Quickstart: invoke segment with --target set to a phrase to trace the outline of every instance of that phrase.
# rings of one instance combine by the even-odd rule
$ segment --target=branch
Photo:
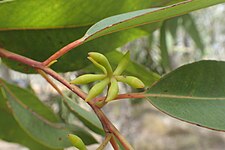
[[[90,105],[100,120],[106,133],[113,133],[115,136],[120,142],[124,147],[127,150],[133,150],[133,148],[132,147],[120,133],[116,128],[111,122],[99,108],[92,104]]]
[[[141,92],[143,93],[134,93],[120,94],[114,99],[112,101],[123,99],[130,98],[145,98],[146,96],[145,92]],[[104,98],[106,97],[98,97],[100,98],[96,98],[92,101],[95,103],[100,102],[106,99]]]
[[[8,51],[4,49],[0,48],[0,57],[3,57],[20,62],[25,64],[35,69],[39,69],[43,71],[51,76],[55,79],[62,83],[62,84],[75,93],[84,100],[86,99],[86,95],[88,95],[82,91],[79,87],[72,85],[66,80],[57,73],[51,69],[47,67],[42,63],[25,57]],[[101,110],[97,107],[93,101],[87,102],[94,111],[100,120],[106,133],[113,133],[115,136],[121,143],[124,147],[125,149],[129,150],[133,150],[132,146],[126,141],[126,140],[119,132],[116,128],[109,120]]]
[[[84,100],[86,99],[87,94],[84,92],[78,87],[74,85],[71,85],[70,83],[57,73],[51,69],[46,67],[42,68],[43,71],[51,76],[55,79],[59,81],[60,82],[69,89],[80,97]]]
[[[32,67],[33,68],[37,68],[41,69],[43,68],[43,64],[42,63],[28,58],[14,53],[8,51],[2,48],[0,48],[0,57],[4,57],[9,59],[14,60],[18,62],[20,62],[27,65]]]
[[[47,67],[42,63],[31,59],[14,53],[1,48],[0,49],[0,57],[3,57],[20,62],[29,66],[35,69],[39,69],[43,71],[51,76],[55,79],[62,83],[63,84],[68,88],[75,93],[80,97],[83,99],[87,98],[86,97],[86,93],[85,93],[78,87],[74,85],[72,85],[57,73],[51,69]]]
[[[114,150],[119,150],[118,144],[117,144],[114,136],[112,136],[112,139],[111,137],[110,142]]]

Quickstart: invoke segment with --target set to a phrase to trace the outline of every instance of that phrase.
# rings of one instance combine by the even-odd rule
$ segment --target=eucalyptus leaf
[[[57,0],[59,1],[51,0],[47,1],[43,0],[36,1],[24,0],[16,0],[0,4],[0,46],[8,50],[25,56],[39,61],[43,61],[58,50],[69,43],[83,36],[89,27],[100,20],[110,16],[131,11],[157,6],[164,4],[172,3],[172,0],[165,2],[163,0],[157,1],[147,0],[126,0],[115,2],[111,0],[104,1],[100,0],[95,0],[95,3],[91,0],[73,0],[69,1]],[[53,66],[54,70],[62,72],[73,71],[81,68],[89,64],[85,57],[88,52],[95,50],[102,53],[109,51],[121,46],[130,41],[147,34],[146,32],[139,29],[132,29],[132,31],[123,32],[102,38],[75,49],[75,52],[67,54],[62,58]],[[4,60],[5,63],[12,68],[21,72],[30,73],[36,73],[35,71],[25,66],[10,60]]]
[[[0,128],[1,132],[0,135],[0,139],[10,142],[12,142],[17,143],[29,148],[29,149],[34,150],[53,150],[52,148],[47,147],[36,141],[25,132],[19,125],[10,113],[2,110],[1,108],[0,110]],[[0,97],[1,99],[1,95]],[[55,150],[57,149],[53,149]]]
[[[202,0],[187,0],[182,2],[171,5],[165,7],[157,8],[153,8],[141,10],[136,11],[122,14],[110,17],[102,20],[93,25],[86,33],[84,37],[86,41],[94,39],[101,36],[115,32],[142,25],[160,21],[177,16],[178,15],[184,14],[195,10],[207,7],[217,4],[225,2],[225,0],[213,0],[208,1]]]
[[[185,15],[183,15],[182,18],[183,22],[182,22],[184,27],[186,31],[190,36],[195,43],[198,48],[203,52],[204,50],[204,45],[202,39],[200,35],[201,35],[196,25],[194,18],[189,14]]]
[[[88,128],[96,133],[103,135],[104,133],[101,123],[97,117],[94,113],[95,112],[90,112],[82,108],[71,99],[68,97],[64,96],[63,99],[63,100],[69,109],[71,113],[72,112],[78,119],[84,123]]]
[[[85,33],[89,26],[86,27],[74,28],[57,29],[29,30],[13,30],[0,31],[0,47],[3,47],[8,50],[21,55],[40,61],[44,61],[46,59],[61,48],[74,40],[82,37]],[[86,58],[88,52],[92,51],[96,51],[104,54],[121,46],[128,42],[133,40],[141,36],[145,36],[149,33],[145,31],[140,29],[132,29],[116,33],[91,41],[76,48],[59,59],[58,62],[51,66],[55,71],[62,72],[66,72],[71,71],[78,70],[90,64],[90,63]],[[3,62],[7,65],[13,69],[21,72],[30,73],[36,73],[36,71],[29,67],[18,62],[3,58]]]
[[[221,61],[204,60],[183,66],[168,74],[163,77],[155,84],[149,89],[147,93],[147,97],[152,104],[160,110],[165,113],[178,119],[201,126],[212,129],[217,130],[225,131],[225,121],[224,117],[225,109],[225,70],[225,62]]]
[[[164,22],[167,30],[169,31],[175,41],[177,38],[177,31],[179,23],[179,19],[180,20],[182,16],[178,16],[180,17],[174,17],[176,18],[169,19]]]
[[[10,90],[7,86],[2,86],[4,87],[10,109],[15,119],[24,131],[30,136],[42,144],[48,147],[55,149],[59,149],[71,146],[71,144],[67,138],[67,135],[70,133],[79,134],[86,144],[91,144],[96,143],[96,140],[88,133],[85,130],[78,127],[74,126],[74,129],[72,130],[64,124],[60,123],[61,124],[51,122],[45,119],[41,116],[28,107],[28,106],[21,102],[21,100],[15,95]]]
[[[7,82],[0,78],[0,87],[2,91],[2,92],[6,92],[4,87],[7,87],[8,90],[23,103],[37,113],[46,119],[53,122],[57,122],[59,121],[59,117],[55,115],[51,109],[40,101],[38,97],[31,91],[30,91],[27,89],[22,88],[12,84],[7,83]],[[2,102],[6,100],[2,99],[1,99]],[[0,103],[1,105],[1,101]]]
[[[167,72],[171,70],[170,59],[168,49],[167,43],[168,45],[167,38],[166,29],[166,25],[164,22],[160,29],[160,46],[161,58],[161,62],[163,67],[166,72]]]
[[[10,142],[12,142],[20,144],[31,149],[32,150],[41,150],[39,149],[46,150],[51,150],[51,148],[47,147],[36,141],[25,132],[19,125],[13,117],[12,113],[11,112],[7,106],[7,99],[6,94],[2,86],[1,85],[0,100],[0,132],[0,139]],[[43,111],[45,111],[44,108]]]
[[[67,10],[76,10],[71,3],[75,1],[70,1],[66,6],[65,12],[61,13],[63,9],[57,9],[63,2],[60,1],[55,4],[51,4],[51,1],[40,7],[32,2],[18,0],[18,1],[0,4],[0,11],[4,12],[0,21],[3,25],[0,33],[0,45],[6,49],[31,58],[41,61],[43,61],[63,46],[74,40],[83,36],[84,42],[91,40],[104,35],[134,27],[161,21],[176,16],[192,11],[225,2],[225,0],[216,0],[212,1],[198,0],[194,0],[190,1],[188,0],[161,8],[147,9],[131,12],[107,18],[95,24],[89,30],[90,24],[85,25],[87,26],[74,25],[72,20],[62,22],[64,18],[72,18],[70,17],[65,17],[72,12]],[[71,52],[67,54],[56,63],[53,68],[57,71],[61,71],[63,72],[80,69],[88,64],[88,61],[83,61],[87,53],[87,52],[95,50],[102,53],[107,52],[121,46],[127,42],[139,37],[147,34],[147,33],[138,29],[133,29],[131,30],[125,31],[106,36],[78,47],[74,53]],[[4,60],[4,62],[14,69],[27,73],[32,72],[17,63],[8,60]],[[43,17],[36,14],[46,14],[44,13],[38,13],[38,11],[49,13],[51,13],[55,11],[46,22],[40,21]],[[18,22],[20,27],[11,27],[15,25],[10,18],[24,20],[22,21],[28,25]],[[6,12],[10,12],[11,9],[11,17],[5,17]],[[16,2],[18,2],[18,8],[11,7],[10,3],[16,6]],[[88,10],[84,7],[79,7],[79,9]],[[51,27],[50,21],[55,22]],[[35,5],[35,7],[29,7],[30,5]],[[62,14],[66,14],[66,15],[61,18]],[[12,26],[8,25],[11,21]],[[31,8],[33,12],[28,11]],[[132,7],[133,10],[138,8]],[[145,7],[143,5],[139,9]],[[146,9],[149,5],[145,5]],[[21,12],[20,6],[23,8]],[[4,20],[5,18],[9,18],[8,20]],[[88,32],[84,33],[88,28]],[[95,15],[95,12],[90,14]],[[44,1],[40,1],[41,4]],[[105,14],[102,11],[101,14]]]
[[[6,0],[5,3],[0,3],[0,8],[1,12],[0,19],[0,29],[30,29],[59,28],[80,27],[94,24],[96,22],[109,16],[145,8],[153,7],[157,7],[181,1],[183,0],[167,0],[166,2],[163,0],[127,0],[119,1],[109,0],[105,1],[99,0],[95,0],[93,3],[93,0],[72,0],[68,1],[60,0],[54,1],[56,0],[40,0],[36,1],[24,0]]]

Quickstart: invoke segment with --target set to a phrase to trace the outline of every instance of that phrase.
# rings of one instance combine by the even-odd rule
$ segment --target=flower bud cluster
[[[85,101],[89,101],[96,97],[103,92],[104,89],[108,86],[107,96],[106,97],[105,102],[108,102],[114,99],[118,96],[119,90],[118,82],[122,82],[127,84],[135,88],[144,88],[144,84],[141,80],[136,77],[132,76],[127,76],[121,75],[128,65],[130,60],[130,54],[128,51],[122,58],[114,72],[113,73],[112,68],[107,58],[102,54],[95,52],[92,52],[88,53],[88,58],[96,67],[100,68],[103,72],[103,74],[87,74],[80,76],[77,78],[71,81],[70,83],[75,84],[85,84],[99,80],[101,80],[91,88],[85,100]]]

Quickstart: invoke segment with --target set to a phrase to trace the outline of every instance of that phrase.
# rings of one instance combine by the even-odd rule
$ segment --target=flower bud
[[[131,76],[116,76],[114,77],[118,80],[117,81],[126,83],[131,86],[135,88],[144,88],[145,86],[143,82],[139,79],[135,77]]]
[[[81,76],[80,76],[77,78],[71,81],[70,82],[70,83],[75,84],[85,84],[99,80],[101,80],[105,78],[107,76],[103,74],[86,74]]]
[[[105,74],[107,74],[107,72],[105,68],[106,67],[104,67],[97,62],[93,59],[91,57],[87,57],[95,66],[101,69],[104,73]]]
[[[105,78],[105,79],[94,85],[89,92],[85,100],[86,102],[94,98],[98,95],[103,92],[104,88],[108,85],[109,81],[109,78]]]
[[[114,78],[111,79],[111,84],[108,91],[107,97],[105,101],[108,102],[112,100],[117,97],[119,90],[118,84],[116,79]]]
[[[68,138],[71,142],[73,145],[74,146],[78,149],[81,150],[87,150],[87,149],[81,138],[80,138],[77,136],[72,134],[68,134]]]
[[[129,50],[123,57],[119,63],[113,74],[114,75],[119,75],[125,70],[129,63],[130,59],[130,55]]]
[[[102,54],[95,52],[90,52],[88,53],[89,57],[90,57],[105,68],[108,74],[111,74],[112,73],[112,69],[110,64],[109,63],[108,59]]]

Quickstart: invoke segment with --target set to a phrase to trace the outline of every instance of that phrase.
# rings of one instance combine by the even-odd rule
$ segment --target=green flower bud
[[[90,52],[88,53],[89,57],[91,57],[93,59],[98,63],[103,66],[106,70],[108,74],[111,74],[112,73],[112,69],[110,64],[109,63],[108,59],[102,54],[95,52]]]
[[[73,145],[74,146],[78,149],[81,150],[87,150],[87,149],[81,138],[80,138],[77,136],[72,134],[68,134],[68,138],[71,142]]]
[[[129,50],[123,57],[119,63],[113,74],[114,75],[119,75],[125,70],[129,63],[130,59],[130,55]]]
[[[105,78],[105,79],[94,85],[89,92],[85,100],[86,102],[94,98],[98,95],[103,92],[104,88],[108,85],[109,81],[109,78]]]
[[[118,80],[117,81],[126,83],[135,88],[144,88],[145,86],[143,82],[139,79],[135,77],[131,76],[116,76],[114,77]]]
[[[105,68],[106,67],[104,67],[97,62],[93,59],[91,57],[87,57],[94,65],[101,69],[104,73],[105,74],[107,74],[107,72]]]
[[[81,76],[80,76],[77,78],[71,81],[70,82],[70,83],[75,84],[85,84],[99,80],[101,80],[105,78],[107,76],[103,74],[86,74]]]
[[[116,79],[114,78],[111,79],[111,84],[108,91],[107,97],[105,101],[108,102],[112,100],[117,97],[119,90],[118,84]]]

